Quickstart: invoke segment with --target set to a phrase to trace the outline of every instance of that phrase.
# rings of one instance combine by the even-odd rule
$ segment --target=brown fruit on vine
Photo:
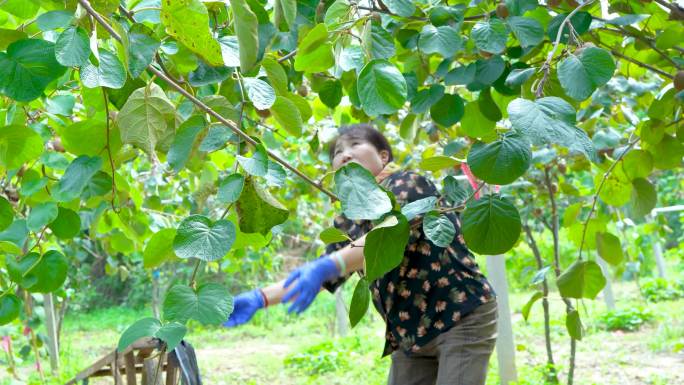
[[[535,208],[533,211],[533,215],[536,217],[538,217],[542,215],[543,213],[542,209],[538,208]]]
[[[555,195],[558,191],[558,185],[556,183],[552,183],[550,187],[550,192]]]
[[[297,90],[297,92],[300,96],[305,97],[308,95],[308,88],[304,85],[300,85]]]
[[[678,71],[673,80],[674,87],[677,91],[681,91],[684,90],[684,70],[679,70],[681,71]]]
[[[429,137],[430,141],[434,143],[439,141],[439,134],[438,130],[434,130],[429,133]]]
[[[577,1],[573,0],[567,0],[568,5],[574,8],[578,7],[579,5],[579,3]]]
[[[496,8],[496,13],[499,18],[506,19],[509,15],[509,11],[505,4],[503,3],[499,3]]]
[[[271,114],[270,110],[267,109],[263,110],[256,109],[256,114],[263,118],[267,118],[272,115]]]

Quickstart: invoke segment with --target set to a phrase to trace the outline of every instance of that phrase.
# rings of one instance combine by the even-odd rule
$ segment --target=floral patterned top
[[[456,235],[448,248],[435,246],[425,235],[421,226],[412,227],[403,260],[400,265],[370,284],[374,306],[386,322],[386,341],[383,357],[400,348],[408,354],[415,352],[441,333],[446,331],[462,318],[479,306],[494,299],[495,293],[467,248],[460,232],[460,220],[455,213],[446,214],[456,227]],[[431,196],[440,197],[435,185],[426,178],[412,171],[397,171],[386,177],[380,184],[393,193],[401,206],[408,203]],[[353,239],[357,239],[373,229],[369,220],[353,221],[341,215],[335,218],[334,226],[345,232]],[[325,283],[323,287],[332,292],[350,277],[346,276]],[[348,241],[328,245],[326,255],[347,246]]]

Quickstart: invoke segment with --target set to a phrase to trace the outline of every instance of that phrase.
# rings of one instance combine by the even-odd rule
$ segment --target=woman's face
[[[370,171],[374,176],[379,174],[384,168],[389,161],[389,154],[387,150],[378,151],[376,147],[365,139],[343,136],[338,139],[336,143],[333,160],[332,161],[333,169],[337,170],[339,168],[350,162],[355,162],[359,164]]]

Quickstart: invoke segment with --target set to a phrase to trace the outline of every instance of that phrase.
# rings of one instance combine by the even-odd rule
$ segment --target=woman
[[[447,249],[435,245],[427,239],[420,226],[412,230],[402,263],[370,285],[374,305],[387,324],[384,355],[392,354],[392,360],[388,384],[393,385],[480,385],[485,383],[489,358],[494,348],[496,336],[496,305],[495,294],[465,245],[460,232],[460,222],[455,214],[447,214],[458,232]],[[342,215],[335,219],[335,226],[349,235],[355,247],[349,241],[329,245],[324,256],[298,267],[286,280],[273,285],[243,293],[235,297],[234,310],[225,326],[234,326],[247,322],[258,309],[277,303],[293,302],[288,311],[300,313],[309,306],[322,287],[332,292],[354,272],[362,271],[364,266],[363,247],[365,236],[372,228],[371,221],[351,221]],[[350,162],[356,162],[370,171],[382,186],[393,192],[400,205],[431,196],[440,196],[433,183],[416,173],[400,170],[393,162],[392,151],[387,139],[370,125],[358,124],[340,129],[341,135],[329,145],[334,170]]]

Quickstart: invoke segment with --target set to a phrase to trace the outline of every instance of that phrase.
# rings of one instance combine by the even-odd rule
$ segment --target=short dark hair
[[[371,124],[363,123],[341,126],[338,130],[339,135],[329,142],[329,153],[330,161],[332,162],[335,152],[336,143],[341,138],[355,138],[364,140],[372,144],[378,151],[386,150],[389,155],[389,162],[393,161],[393,153],[387,138]]]

